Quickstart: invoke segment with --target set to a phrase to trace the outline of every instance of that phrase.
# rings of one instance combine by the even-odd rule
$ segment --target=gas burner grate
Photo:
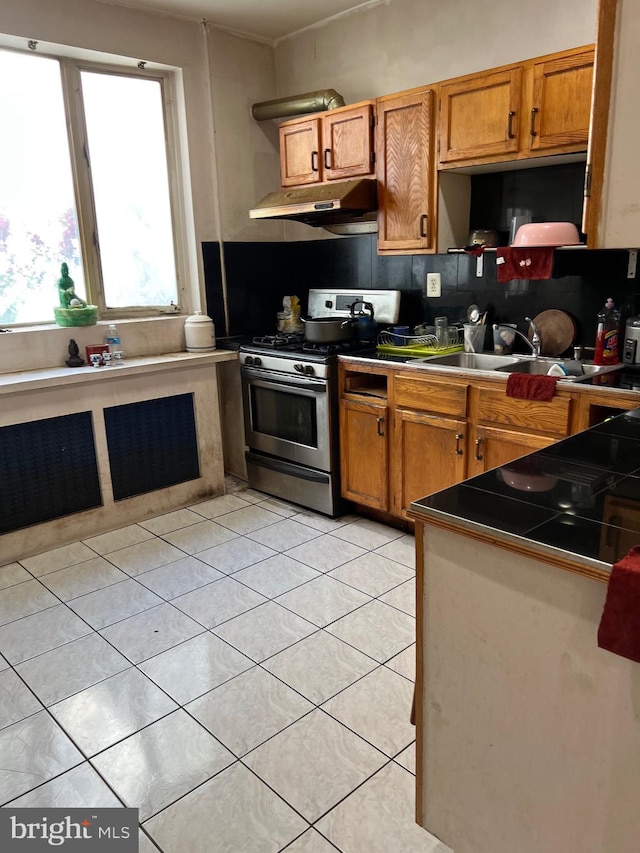
[[[302,344],[304,340],[304,333],[279,333],[253,337],[253,344],[258,345],[275,348],[279,348],[289,346],[296,344]]]

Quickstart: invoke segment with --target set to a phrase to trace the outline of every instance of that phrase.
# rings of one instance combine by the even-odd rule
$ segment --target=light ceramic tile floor
[[[172,853],[368,853],[373,852],[444,853],[448,848],[413,822],[414,730],[409,723],[415,656],[415,585],[413,537],[354,515],[332,520],[228,481],[226,495],[1,567],[0,574],[0,804],[36,807],[136,806],[141,811],[140,851]]]

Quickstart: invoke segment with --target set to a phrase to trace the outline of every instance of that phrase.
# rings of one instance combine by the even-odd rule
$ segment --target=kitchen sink
[[[427,367],[453,367],[465,370],[497,371],[503,373],[522,373],[532,375],[546,375],[552,366],[558,364],[564,364],[569,371],[569,375],[560,377],[564,380],[576,382],[584,381],[592,376],[610,372],[622,367],[622,365],[596,365],[592,363],[578,362],[567,359],[544,357],[535,358],[525,355],[505,355],[489,353],[477,353],[458,352],[445,355],[410,359],[410,363],[422,363]],[[581,367],[582,373],[577,373]]]
[[[517,372],[532,375],[546,375],[551,367],[556,364],[563,364],[569,370],[570,375],[559,377],[565,380],[577,382],[583,381],[592,376],[610,372],[621,368],[622,364],[610,365],[596,365],[592,363],[579,362],[557,358],[540,357],[536,358],[523,358],[509,364],[498,365],[496,371],[507,373]],[[577,374],[578,364],[582,369],[582,373]]]
[[[507,368],[510,366],[518,364],[519,359],[513,356],[488,353],[477,353],[458,352],[440,356],[434,356],[423,358],[411,359],[411,362],[423,362],[425,365],[458,367],[464,369],[487,370],[494,370],[502,367]]]

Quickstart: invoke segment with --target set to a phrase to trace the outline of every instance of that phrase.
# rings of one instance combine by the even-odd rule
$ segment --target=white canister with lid
[[[185,332],[186,350],[189,352],[203,352],[215,350],[216,346],[214,325],[212,319],[200,311],[196,311],[193,315],[189,316],[185,321]]]

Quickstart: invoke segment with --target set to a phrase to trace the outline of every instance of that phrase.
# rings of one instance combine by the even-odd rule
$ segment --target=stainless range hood
[[[297,187],[267,194],[250,212],[250,218],[255,219],[288,219],[302,222],[315,227],[328,227],[351,223],[358,226],[368,222],[368,230],[373,230],[375,226],[375,212],[377,208],[377,188],[375,179],[354,179],[340,182],[326,183],[308,187]]]

